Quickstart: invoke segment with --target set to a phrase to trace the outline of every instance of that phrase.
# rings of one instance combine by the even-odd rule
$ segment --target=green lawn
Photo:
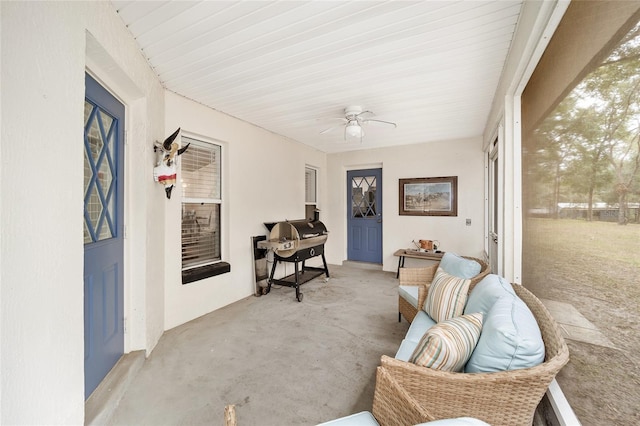
[[[614,223],[602,222],[591,222],[567,219],[560,220],[544,219],[534,219],[526,222],[523,237],[523,284],[531,289],[540,296],[560,300],[570,294],[580,294],[598,299],[611,298],[625,304],[631,298],[635,302],[640,301],[640,226],[636,225],[621,226]]]
[[[638,310],[640,302],[640,224],[621,226],[615,223],[574,220],[530,219],[525,222],[523,237],[523,284],[540,297],[571,304],[613,342],[617,349],[603,347],[568,339],[571,361],[558,375],[560,385],[583,425],[618,424],[640,424],[640,363],[636,355],[640,352],[640,324]]]
[[[581,220],[562,219],[558,220],[546,219],[528,219],[528,236],[535,235],[530,248],[544,258],[546,253],[554,256],[559,255],[573,257],[587,258],[599,261],[613,258],[620,262],[631,266],[640,267],[640,225],[632,224],[621,226],[616,223],[604,222],[589,222]]]

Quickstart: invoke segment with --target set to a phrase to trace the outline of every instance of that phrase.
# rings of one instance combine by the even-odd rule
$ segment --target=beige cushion
[[[429,316],[437,322],[442,321],[462,315],[463,313],[471,280],[457,277],[449,274],[438,268],[429,289],[427,297],[423,309]]]
[[[429,329],[415,348],[410,360],[417,365],[445,371],[460,372],[470,357],[478,341],[482,328],[482,320],[483,316],[480,312],[461,316],[440,322]]]

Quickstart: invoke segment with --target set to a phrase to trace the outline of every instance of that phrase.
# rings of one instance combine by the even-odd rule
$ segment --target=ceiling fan
[[[320,132],[321,135],[332,131],[336,129],[344,127],[344,140],[346,141],[350,138],[359,138],[361,143],[364,136],[363,125],[371,123],[396,128],[398,124],[391,122],[371,118],[367,118],[367,115],[373,115],[373,111],[363,111],[360,106],[347,106],[344,110],[345,118],[336,118],[336,120],[342,121],[342,124],[330,127]]]

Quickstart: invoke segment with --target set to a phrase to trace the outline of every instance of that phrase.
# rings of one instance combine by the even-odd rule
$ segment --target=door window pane
[[[352,203],[352,217],[369,217],[376,216],[376,176],[369,176],[367,177],[356,177],[352,178],[352,195],[351,199]]]
[[[90,102],[85,101],[85,118],[84,181],[85,198],[84,219],[84,243],[90,243],[115,237],[116,227],[116,198],[115,189],[116,151],[117,120]]]

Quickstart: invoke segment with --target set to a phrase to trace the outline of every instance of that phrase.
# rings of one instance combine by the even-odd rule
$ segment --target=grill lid
[[[288,257],[300,250],[322,244],[326,241],[328,233],[324,224],[320,221],[308,220],[298,220],[294,221],[289,221],[265,224],[270,231],[269,240],[259,242],[260,248],[272,249],[278,255],[282,257]]]

